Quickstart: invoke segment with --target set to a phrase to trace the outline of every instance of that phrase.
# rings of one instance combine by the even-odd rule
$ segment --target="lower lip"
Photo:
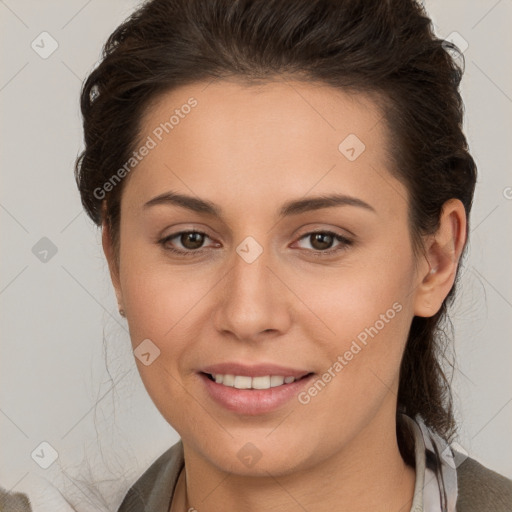
[[[241,414],[252,415],[256,415],[273,412],[283,406],[295,397],[313,379],[314,374],[309,375],[291,383],[263,390],[242,390],[232,387],[225,386],[212,381],[205,373],[199,373],[199,376],[204,383],[210,396],[215,402],[229,410]]]

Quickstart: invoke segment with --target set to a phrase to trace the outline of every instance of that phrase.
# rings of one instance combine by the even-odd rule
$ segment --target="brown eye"
[[[314,233],[309,235],[310,237],[312,247],[317,250],[324,250],[329,249],[334,241],[334,236],[328,233]]]
[[[299,244],[307,241],[310,247],[301,246],[302,249],[307,249],[311,254],[318,255],[328,255],[348,248],[353,242],[349,239],[332,231],[314,231],[306,234],[299,239]]]
[[[181,255],[193,256],[202,252],[209,247],[202,247],[206,240],[210,238],[207,234],[197,231],[183,231],[181,232],[173,233],[158,241],[158,243],[167,251]],[[218,248],[219,244],[213,244]]]
[[[204,234],[197,232],[185,232],[180,235],[180,242],[184,248],[192,250],[197,249],[201,247],[204,241]]]

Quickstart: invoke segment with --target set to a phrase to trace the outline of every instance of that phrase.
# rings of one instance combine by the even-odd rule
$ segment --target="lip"
[[[246,415],[255,416],[273,412],[287,404],[306,386],[314,379],[315,374],[311,373],[294,382],[263,390],[246,389],[242,390],[232,387],[225,386],[212,381],[206,373],[201,372],[197,374],[205,387],[207,393],[214,402],[228,410],[241,415]],[[266,373],[261,374],[262,370],[258,369],[260,374],[253,376],[270,375]],[[273,374],[284,376],[284,373],[277,373]],[[223,373],[220,370],[216,373]]]
[[[299,379],[312,372],[309,370],[290,368],[269,363],[268,364],[264,363],[256,365],[246,365],[239,363],[230,362],[226,363],[221,363],[202,368],[200,371],[204,373],[213,374],[228,374],[233,375],[254,377],[271,375],[285,377],[290,376]]]

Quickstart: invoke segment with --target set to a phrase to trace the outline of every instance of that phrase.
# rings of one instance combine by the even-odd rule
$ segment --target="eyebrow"
[[[358,198],[342,194],[330,194],[289,201],[283,204],[279,212],[279,217],[286,217],[330,207],[349,206],[359,207],[375,213],[375,209],[370,205],[364,201]],[[187,195],[177,193],[170,191],[153,198],[144,204],[144,209],[157,205],[163,205],[178,206],[196,212],[222,218],[222,209],[210,201]]]

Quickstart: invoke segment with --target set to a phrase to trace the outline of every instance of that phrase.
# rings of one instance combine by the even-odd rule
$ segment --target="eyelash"
[[[302,249],[308,251],[311,255],[319,257],[327,256],[346,250],[348,246],[352,245],[353,241],[343,236],[328,230],[316,230],[305,234],[298,239],[299,241],[309,237],[312,235],[319,233],[332,236],[336,240],[340,242],[339,246],[322,251],[320,250],[316,250]],[[174,233],[158,241],[158,242],[165,250],[178,255],[188,257],[196,256],[207,251],[207,249],[203,248],[192,250],[182,250],[166,245],[171,240],[183,234],[197,233],[210,238],[206,233],[196,230],[187,230]]]

